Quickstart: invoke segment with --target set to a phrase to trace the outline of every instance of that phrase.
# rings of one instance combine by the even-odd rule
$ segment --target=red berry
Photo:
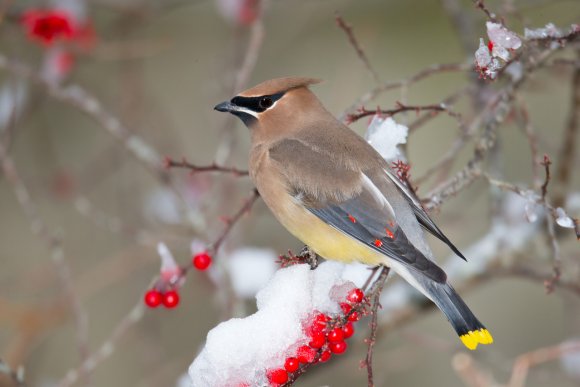
[[[364,294],[361,289],[357,288],[356,288],[349,292],[347,296],[347,300],[352,303],[358,304],[358,303],[362,302],[363,298],[364,298]]]
[[[297,358],[293,357],[290,357],[286,359],[284,366],[287,372],[292,373],[298,370],[299,366],[299,361]]]
[[[299,362],[305,364],[307,363],[311,363],[314,359],[316,354],[316,350],[305,345],[298,348],[296,356]]]
[[[283,384],[287,382],[288,380],[288,373],[283,369],[274,369],[276,370],[271,370],[267,371],[267,376],[270,383],[277,384]]]
[[[209,254],[205,253],[199,253],[201,254],[196,254],[193,258],[192,262],[194,267],[197,269],[202,271],[207,269],[211,264],[212,262],[212,258]]]
[[[343,333],[345,339],[350,338],[354,333],[354,328],[352,322],[348,322],[342,329]]]
[[[342,311],[344,315],[346,315],[351,311],[352,307],[350,304],[346,303],[340,303],[340,306]]]
[[[161,293],[154,289],[150,289],[152,290],[147,291],[144,297],[144,301],[147,306],[151,308],[155,308],[159,306],[162,302],[163,298]]]
[[[330,342],[338,342],[343,341],[344,335],[344,334],[341,328],[336,328],[329,332],[327,337]]]
[[[313,348],[321,348],[326,342],[326,336],[321,332],[315,332],[311,337],[311,341],[309,342],[309,346]]]
[[[329,360],[331,356],[331,352],[329,350],[325,350],[327,351],[322,352],[320,356],[318,361],[323,363]]]
[[[492,52],[494,45],[494,43],[490,40],[488,43],[488,48],[490,52]]]
[[[163,295],[163,305],[168,308],[172,308],[176,307],[179,303],[179,295],[176,291],[172,290],[173,291],[169,291]]]
[[[347,343],[343,341],[338,341],[340,342],[333,342],[329,344],[329,348],[332,353],[337,354],[341,354],[345,352],[347,348]]]
[[[353,312],[349,315],[348,320],[352,322],[358,321],[360,318],[360,317],[357,311]]]

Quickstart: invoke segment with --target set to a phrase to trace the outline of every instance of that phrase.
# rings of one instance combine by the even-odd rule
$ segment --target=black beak
[[[235,110],[236,106],[229,101],[225,101],[215,106],[214,109],[220,112],[231,112]]]

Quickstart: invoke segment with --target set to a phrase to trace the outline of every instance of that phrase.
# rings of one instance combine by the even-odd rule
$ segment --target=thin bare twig
[[[236,213],[232,217],[225,219],[226,226],[221,233],[217,238],[212,244],[208,246],[208,251],[215,255],[221,246],[224,241],[227,237],[235,224],[245,215],[250,211],[255,202],[259,199],[260,195],[258,191],[254,189],[251,194],[244,202],[244,203]]]
[[[198,166],[190,163],[183,157],[181,161],[177,161],[171,158],[167,157],[165,159],[165,168],[182,168],[190,170],[191,174],[199,173],[204,172],[216,172],[229,173],[235,176],[248,176],[249,172],[246,170],[242,170],[235,167],[227,167],[219,165],[216,163],[204,166]]]
[[[459,114],[450,110],[450,108],[443,104],[419,105],[411,106],[413,105],[405,105],[400,102],[396,102],[397,107],[393,109],[382,109],[378,108],[374,110],[368,110],[362,106],[357,113],[348,115],[346,119],[347,123],[352,123],[364,117],[371,116],[376,114],[383,115],[387,117],[390,117],[403,112],[413,111],[419,114],[423,111],[431,111],[433,115],[439,112],[446,112],[448,115],[457,119],[461,117]]]
[[[562,143],[557,164],[557,168],[555,174],[557,185],[553,201],[555,207],[560,207],[564,205],[567,188],[569,187],[572,173],[575,169],[575,162],[576,138],[580,130],[580,65],[575,68],[572,81],[572,94],[568,119],[565,132],[562,138]]]
[[[374,387],[373,370],[372,363],[374,346],[376,342],[377,328],[378,310],[380,306],[380,296],[390,270],[387,266],[383,266],[378,278],[373,285],[369,292],[371,305],[371,320],[370,325],[371,331],[367,343],[368,345],[366,357],[364,363],[367,369],[367,378],[369,387]]]
[[[432,65],[405,79],[391,82],[384,82],[361,96],[351,104],[351,106],[345,109],[339,117],[339,120],[344,121],[348,115],[356,111],[357,109],[373,100],[383,93],[390,90],[408,86],[422,80],[435,74],[450,72],[456,72],[469,70],[474,66],[470,63],[463,64],[459,63],[450,63],[448,64],[438,64]]]
[[[338,26],[344,31],[348,38],[351,45],[355,50],[359,59],[362,61],[365,67],[371,75],[374,81],[378,83],[382,82],[378,74],[372,66],[369,60],[354,34],[353,29],[342,17],[342,16],[337,13],[336,12],[335,17]]]
[[[82,361],[85,361],[88,356],[88,319],[86,314],[76,293],[72,283],[70,268],[65,260],[65,256],[61,238],[60,236],[52,232],[41,217],[27,187],[21,177],[12,158],[8,155],[4,147],[0,144],[0,164],[2,171],[8,182],[13,188],[16,198],[24,213],[30,223],[32,233],[44,242],[49,248],[52,261],[57,271],[59,279],[73,314],[76,332],[77,347]],[[88,375],[82,374],[83,379]]]
[[[512,369],[512,373],[508,385],[510,387],[523,387],[525,384],[529,370],[533,367],[547,362],[559,359],[568,353],[580,352],[580,340],[565,342],[552,346],[542,348],[520,355],[516,360]]]

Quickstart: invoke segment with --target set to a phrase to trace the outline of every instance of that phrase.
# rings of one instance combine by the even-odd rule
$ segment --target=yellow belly
[[[276,214],[280,222],[295,236],[307,245],[320,256],[330,260],[335,260],[347,263],[357,261],[370,265],[387,264],[388,258],[353,238],[341,232],[327,224],[305,209],[293,203],[289,203],[283,212]]]

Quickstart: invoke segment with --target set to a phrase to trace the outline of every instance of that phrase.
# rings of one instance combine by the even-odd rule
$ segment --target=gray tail
[[[475,316],[451,285],[447,283],[438,283],[433,281],[429,281],[425,286],[425,290],[427,294],[445,315],[466,347],[472,350],[476,348],[478,344],[491,344],[493,340],[492,336],[485,327]]]

